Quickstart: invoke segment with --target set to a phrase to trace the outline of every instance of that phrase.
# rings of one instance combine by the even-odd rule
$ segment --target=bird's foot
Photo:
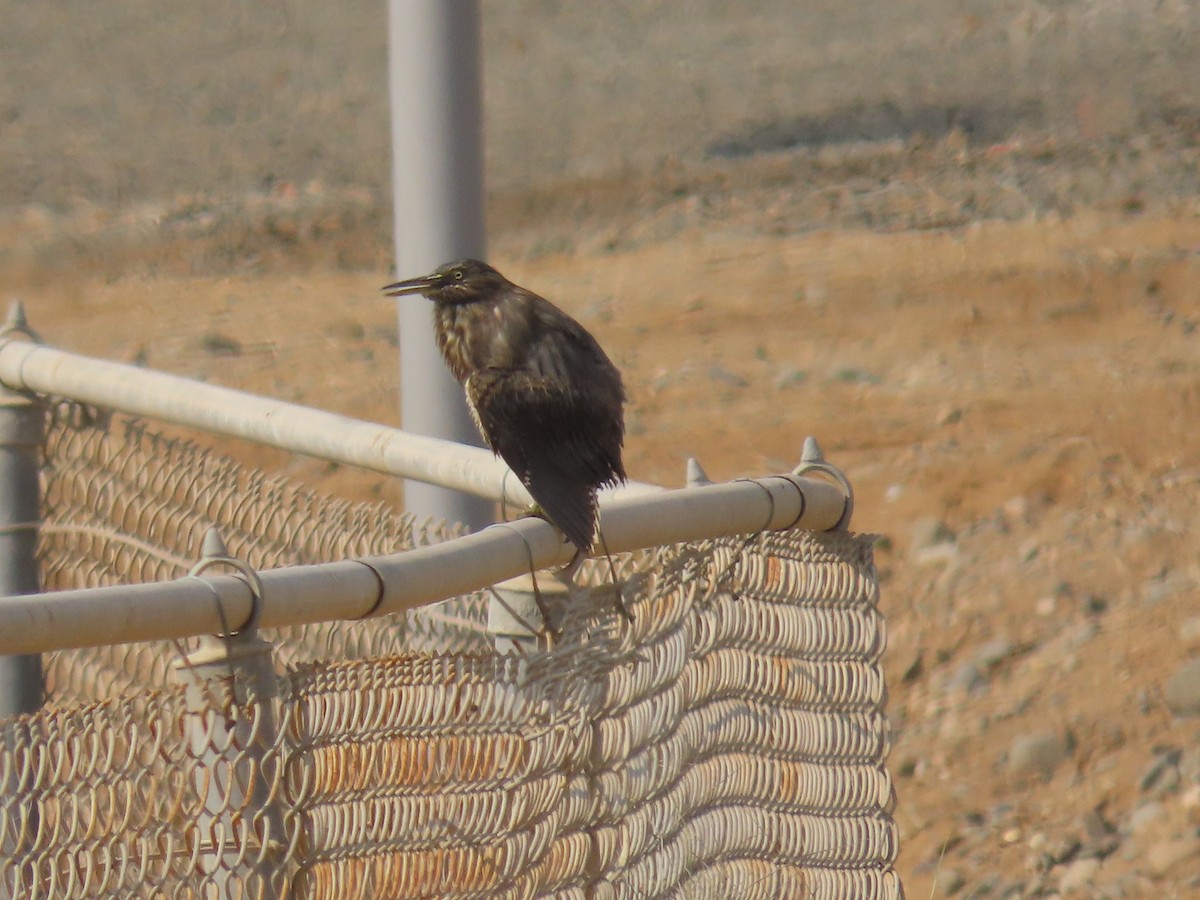
[[[582,550],[577,550],[571,561],[565,566],[555,572],[556,579],[570,587],[577,586],[575,578],[580,568],[587,557],[587,553]],[[617,577],[614,565],[611,558],[606,552],[609,563],[617,610],[631,625],[634,621],[634,616],[625,604],[622,590],[622,586]]]
[[[517,519],[528,518],[533,517],[542,519],[546,521],[550,521],[542,508],[538,503],[534,502],[515,515]]]
[[[556,576],[559,580],[572,586],[576,585],[575,579],[577,574],[583,563],[587,558],[585,552],[577,549],[570,562],[557,571]]]

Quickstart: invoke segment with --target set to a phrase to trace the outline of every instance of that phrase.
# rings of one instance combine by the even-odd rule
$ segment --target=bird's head
[[[507,280],[488,264],[475,259],[464,259],[442,265],[426,276],[406,280],[387,285],[382,290],[388,296],[400,296],[420,293],[435,303],[453,305],[468,304],[492,296],[494,291],[507,285]]]

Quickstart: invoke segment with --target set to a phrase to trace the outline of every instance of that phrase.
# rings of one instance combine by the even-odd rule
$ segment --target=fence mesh
[[[39,556],[45,590],[153,581],[184,576],[197,559],[206,530],[217,526],[231,554],[260,569],[396,552],[456,536],[457,530],[437,523],[419,523],[384,504],[361,504],[320,495],[285,478],[250,469],[193,441],[156,432],[141,421],[113,417],[100,410],[65,402],[55,407],[49,423],[43,477],[43,524]],[[309,659],[377,656],[419,649],[454,651],[484,648],[483,597],[478,595],[454,599],[435,608],[368,622],[319,623],[265,632],[277,642],[280,665]],[[46,656],[47,689],[56,700],[87,701],[167,683],[169,661],[178,653],[173,644],[147,643],[72,650]]]
[[[171,643],[58,653],[49,660],[51,704],[37,714],[1,723],[0,895],[19,897],[739,897],[899,897],[881,656],[885,644],[869,540],[849,535],[789,532],[665,547],[619,561],[637,621],[627,626],[603,584],[572,594],[562,636],[551,649],[517,656],[497,655],[485,635],[482,597],[459,598],[439,614],[275,631],[234,643],[235,676],[219,642],[197,641],[185,666]],[[48,440],[43,564],[49,588],[179,575],[208,525],[220,525],[234,553],[261,567],[388,551],[449,535],[383,509],[331,500],[148,430],[76,410],[56,418]]]

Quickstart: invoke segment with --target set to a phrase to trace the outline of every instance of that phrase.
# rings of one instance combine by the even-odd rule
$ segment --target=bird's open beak
[[[420,277],[397,282],[384,286],[382,290],[386,296],[393,297],[414,294],[421,294],[437,286],[437,280],[429,276]]]

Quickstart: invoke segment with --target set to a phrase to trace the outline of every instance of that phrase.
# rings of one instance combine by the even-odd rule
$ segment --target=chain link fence
[[[184,576],[196,560],[207,529],[218,526],[231,554],[259,569],[395,552],[457,536],[458,530],[439,523],[419,523],[384,504],[358,504],[318,494],[284,478],[247,468],[194,442],[156,432],[142,421],[116,417],[78,404],[64,403],[53,410],[45,455],[40,559],[45,590],[153,581]],[[326,622],[272,631],[282,665],[319,658],[340,659],[387,655],[424,647],[451,652],[486,647],[482,615],[486,600],[478,595],[451,600],[437,608],[379,622]],[[57,700],[89,701],[165,684],[178,648],[168,642],[118,645],[48,654],[45,662],[48,693]]]
[[[497,654],[487,632],[483,593],[403,616],[270,630],[231,639],[121,646],[50,654],[46,660],[49,703],[42,712],[1,723],[0,895],[15,897],[793,897],[900,897],[894,865],[897,849],[881,656],[884,639],[869,539],[840,533],[783,532],[674,545],[618,558],[626,599],[638,612],[632,627],[618,617],[604,567],[555,615],[564,629],[552,648],[512,655]],[[400,550],[453,536],[453,531],[377,507],[334,500],[133,423],[73,405],[60,408],[49,429],[44,476],[45,517],[41,554],[47,589],[179,577],[209,526],[220,528],[233,554],[260,568]]]

